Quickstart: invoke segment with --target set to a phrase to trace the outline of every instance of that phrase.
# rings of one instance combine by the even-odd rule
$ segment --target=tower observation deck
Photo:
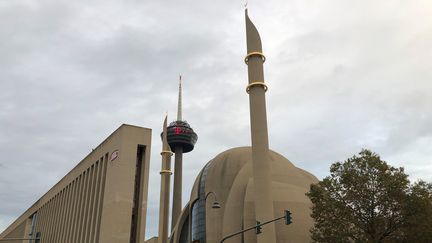
[[[192,151],[194,148],[194,146],[197,141],[198,137],[197,135],[186,121],[181,121],[177,120],[179,121],[174,121],[170,123],[167,129],[167,135],[168,143],[173,151],[176,151],[176,148],[180,147],[182,148],[182,152],[185,153]]]

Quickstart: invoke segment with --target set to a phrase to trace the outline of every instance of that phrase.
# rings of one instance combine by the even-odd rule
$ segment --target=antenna
[[[183,76],[179,75],[179,87],[178,102],[177,119],[177,121],[181,121],[182,119],[182,87],[181,85],[182,77]]]

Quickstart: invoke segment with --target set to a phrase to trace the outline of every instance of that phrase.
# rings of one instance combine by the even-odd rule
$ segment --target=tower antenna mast
[[[178,104],[177,117],[177,121],[181,121],[182,119],[182,77],[180,74],[179,79],[179,83],[178,100]]]

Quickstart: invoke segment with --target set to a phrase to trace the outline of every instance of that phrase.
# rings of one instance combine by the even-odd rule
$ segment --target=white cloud
[[[248,98],[244,90],[247,78],[243,58],[246,51],[242,2],[228,1],[205,1],[159,2],[137,1],[16,1],[0,1],[0,128],[0,232],[63,176],[94,147],[123,122],[152,128],[154,133],[148,210],[147,237],[157,234],[157,218],[160,159],[156,151],[160,151],[159,131],[166,110],[173,119],[176,111],[177,75],[184,74],[184,116],[198,133],[199,139],[195,151],[185,156],[184,170],[185,175],[183,200],[187,199],[194,179],[204,164],[224,149],[250,144],[248,108]],[[269,89],[267,93],[268,119],[271,148],[287,157],[298,166],[306,169],[320,177],[327,175],[329,165],[359,152],[361,148],[370,148],[394,165],[403,166],[413,179],[421,178],[431,180],[432,115],[429,111],[432,106],[432,77],[430,44],[432,40],[432,5],[427,1],[401,1],[369,0],[356,2],[339,0],[323,1],[314,0],[298,1],[271,0],[264,3],[249,2],[249,13],[261,34],[266,55],[265,74]]]

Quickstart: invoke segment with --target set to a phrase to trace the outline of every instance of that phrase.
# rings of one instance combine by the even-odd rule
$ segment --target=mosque
[[[145,241],[151,141],[151,129],[124,124],[115,131],[27,210],[0,235],[1,242],[84,243],[220,243],[266,243],[311,242],[309,229],[314,225],[310,213],[311,202],[305,195],[311,184],[318,181],[314,175],[297,167],[282,155],[269,149],[268,140],[265,94],[268,88],[265,82],[263,67],[265,61],[260,36],[245,10],[247,53],[244,61],[248,68],[248,83],[245,90],[249,96],[251,137],[251,146],[232,148],[217,155],[206,164],[197,177],[190,194],[190,199],[183,208],[181,200],[182,190],[182,173],[183,153],[191,152],[198,140],[198,136],[189,124],[183,120],[181,106],[182,99],[180,82],[177,120],[168,124],[165,118],[161,136],[163,145],[161,153],[162,160],[160,173],[161,181],[158,236]],[[287,226],[282,219],[257,227],[261,223],[283,218],[286,209],[292,214],[292,223]],[[173,191],[171,196],[171,178],[174,174]],[[171,158],[174,154],[174,168],[171,167]],[[255,229],[234,234],[250,228]],[[170,218],[170,205],[172,213]]]
[[[290,210],[295,223],[286,226],[282,221],[263,226],[261,235],[252,230],[241,234],[224,241],[235,243],[246,242],[250,243],[289,242],[310,242],[310,236],[309,230],[313,225],[313,221],[310,216],[310,201],[305,195],[311,184],[317,182],[317,178],[308,172],[296,167],[287,159],[277,152],[269,150],[268,141],[265,94],[267,87],[264,81],[263,63],[265,62],[259,33],[245,11],[246,20],[247,54],[244,62],[248,65],[248,72],[249,82],[245,90],[249,94],[250,106],[251,129],[252,147],[245,147],[233,148],[221,153],[207,163],[196,178],[189,201],[178,218],[172,218],[176,223],[171,233],[170,242],[197,242],[219,242],[227,235],[264,221],[273,219],[284,214],[284,210]],[[215,199],[218,204],[214,207]]]

